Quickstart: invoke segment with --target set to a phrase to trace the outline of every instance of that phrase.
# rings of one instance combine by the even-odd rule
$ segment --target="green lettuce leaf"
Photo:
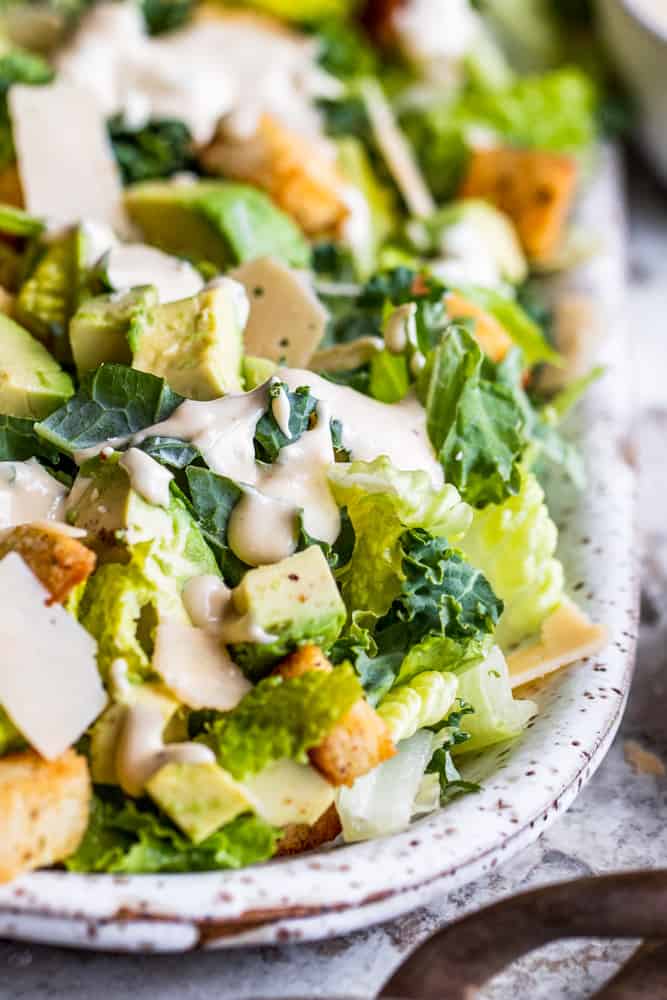
[[[521,351],[526,365],[531,366],[545,361],[557,365],[563,362],[560,355],[547,341],[541,328],[528,314],[516,300],[502,294],[496,290],[479,286],[467,286],[460,289],[466,298],[480,306],[495,317],[512,339],[514,343]]]
[[[24,461],[34,457],[44,461],[51,465],[58,465],[61,458],[59,451],[52,445],[37,435],[34,430],[35,424],[33,420],[0,414],[0,461]]]
[[[332,672],[310,671],[299,677],[284,680],[278,676],[271,676],[259,682],[242,700],[236,708],[210,723],[200,739],[213,748],[220,764],[238,780],[260,771],[270,763],[285,758],[307,764],[307,751],[320,743],[330,730],[363,695],[362,688],[350,664],[337,667]]]
[[[406,472],[395,469],[385,456],[371,462],[338,463],[330,470],[329,479],[334,497],[340,506],[346,506],[355,534],[355,544],[351,560],[339,573],[344,598],[349,611],[363,610],[379,616],[385,613],[399,592],[403,578],[403,554],[400,541],[403,532],[409,528],[423,528],[435,536],[456,539],[464,535],[472,513],[451,484],[435,489],[428,474],[422,471]]]
[[[507,664],[500,650],[496,646],[484,662],[459,675],[458,696],[466,703],[470,704],[474,711],[461,720],[460,726],[471,738],[452,750],[457,753],[483,749],[497,743],[516,738],[536,713],[538,708],[533,701],[515,699],[512,692]]]
[[[437,774],[440,790],[440,802],[442,806],[459,795],[480,791],[480,786],[476,783],[463,780],[452,757],[452,749],[465,743],[471,738],[470,733],[461,728],[463,718],[474,712],[473,707],[457,697],[456,706],[443,722],[433,728],[437,731],[439,744],[426,770],[426,774]]]
[[[196,519],[207,541],[214,551],[225,581],[230,586],[236,586],[249,567],[234,554],[228,543],[228,531],[229,519],[234,508],[242,495],[242,490],[235,482],[206,468],[191,465],[186,471],[186,475],[190,496]]]
[[[144,679],[150,671],[153,632],[160,616],[174,617],[189,622],[181,597],[184,584],[195,575],[219,572],[215,559],[200,530],[180,497],[172,496],[169,511],[153,507],[135,496],[135,511],[139,512],[136,529],[150,536],[127,546],[127,562],[104,562],[89,579],[78,603],[77,618],[98,642],[97,661],[101,676],[106,679],[114,659],[125,659],[131,676]],[[145,507],[146,517],[140,516]]]
[[[380,652],[401,648],[406,652],[429,635],[451,639],[463,645],[471,640],[482,641],[494,631],[503,609],[503,603],[495,594],[483,573],[465,560],[460,552],[450,547],[446,539],[433,537],[420,528],[403,533],[400,540],[403,578],[400,591],[386,614],[377,623],[373,636]]]
[[[471,562],[482,569],[494,590],[504,602],[504,609],[496,633],[496,641],[504,648],[508,648],[538,631],[545,617],[557,607],[563,595],[564,577],[562,565],[555,556],[558,530],[549,515],[542,488],[532,474],[523,472],[519,492],[499,505],[476,511],[470,528],[460,545]]]
[[[72,455],[77,451],[93,448],[113,438],[126,439],[141,430],[167,419],[184,399],[172,391],[163,379],[117,363],[106,363],[83,377],[78,392],[64,405],[35,427],[37,433],[65,454]]]
[[[147,800],[136,802],[110,790],[105,790],[104,795],[98,792],[93,798],[88,828],[79,848],[64,862],[70,871],[85,872],[141,873],[206,871],[220,869],[239,868],[266,860],[274,854],[279,833],[256,816],[242,815],[195,845]]]
[[[107,126],[113,152],[121,172],[123,183],[128,184],[168,177],[180,171],[191,171],[195,163],[192,151],[192,138],[186,123],[175,119],[153,119],[138,128],[128,125],[122,113],[108,119]],[[145,7],[173,10],[190,3],[190,0],[183,1],[145,0]]]
[[[456,696],[458,683],[455,675],[441,672],[427,671],[415,676],[413,680],[389,691],[382,699],[377,708],[377,713],[386,723],[395,743],[408,739],[419,729],[436,725],[444,720],[452,706]]]
[[[420,380],[420,393],[427,412],[427,428],[431,442],[442,463],[446,481],[457,487],[465,501],[476,507],[500,503],[508,496],[517,493],[520,485],[519,464],[527,443],[524,433],[526,416],[511,387],[497,379],[495,366],[487,360],[473,336],[462,325],[452,324],[432,354]]]
[[[182,470],[194,463],[203,460],[198,448],[193,444],[176,439],[162,436],[152,436],[143,440],[139,447],[151,457],[162,464],[177,470]]]
[[[417,152],[428,183],[437,199],[445,200],[452,196],[466,168],[470,148],[468,141],[472,130],[480,127],[494,132],[501,142],[521,147],[541,149],[581,156],[590,152],[597,135],[596,112],[598,98],[595,86],[588,75],[576,68],[565,68],[545,74],[523,77],[503,88],[470,90],[452,99],[440,100],[424,108],[414,108],[404,115],[402,123]]]
[[[269,386],[269,396],[271,401],[284,391],[290,403],[290,412],[288,424],[290,432],[289,439],[280,429],[270,407],[258,422],[255,433],[255,454],[258,461],[270,463],[275,461],[281,449],[301,437],[309,428],[312,416],[318,406],[318,400],[312,395],[308,386],[299,387],[293,392],[283,383],[276,381]]]

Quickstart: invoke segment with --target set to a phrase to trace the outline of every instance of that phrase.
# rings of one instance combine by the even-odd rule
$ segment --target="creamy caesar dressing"
[[[191,742],[165,744],[163,735],[166,722],[162,698],[151,699],[147,694],[127,707],[116,748],[115,765],[118,780],[125,794],[136,797],[142,793],[148,780],[167,763],[215,763],[215,755],[209,747]]]
[[[204,282],[199,272],[189,262],[165,253],[158,249],[144,244],[128,244],[116,244],[108,248],[103,264],[109,284],[116,291],[126,291],[134,287],[145,285],[155,285],[160,303],[167,303],[195,296],[204,286]]]
[[[257,422],[268,407],[268,382],[249,393],[227,396],[208,402],[188,400],[181,404],[168,419],[144,430],[134,436],[133,443],[140,444],[147,438],[153,436],[166,436],[189,442],[198,447],[208,466],[216,473],[243,483],[254,484],[257,476],[257,467],[254,451],[254,435]]]
[[[275,641],[276,636],[270,634],[255,623],[249,613],[241,615],[235,610],[232,599],[232,593],[221,579],[211,574],[204,574],[193,578],[186,585],[183,592],[184,605],[194,625],[215,634],[222,643],[236,643],[251,642],[263,644]]]
[[[258,488],[266,495],[292,504],[294,510],[302,508],[304,526],[307,532],[316,539],[330,543],[334,542],[340,531],[340,512],[328,486],[327,470],[335,461],[330,429],[330,410],[326,402],[319,401],[316,412],[317,421],[314,427],[306,432],[295,442],[282,448],[276,460],[270,465],[261,467],[257,481]],[[280,529],[280,519],[276,518],[276,530]],[[307,384],[299,381],[298,385]]]
[[[216,634],[207,628],[197,627],[174,618],[161,620],[155,634],[155,647],[151,665],[172,693],[184,704],[193,709],[211,708],[220,711],[230,711],[252,687],[239,668],[231,659],[226,649]]]
[[[399,306],[392,311],[387,320],[384,330],[384,341],[388,350],[393,353],[402,353],[408,345],[417,346],[417,334],[416,321],[417,305],[413,301]]]
[[[268,496],[251,487],[245,487],[243,495],[232,511],[228,525],[228,543],[235,555],[250,566],[259,566],[275,563],[293,554],[297,545],[297,519],[298,507],[285,500]]]
[[[318,41],[275,27],[270,20],[227,11],[224,17],[199,18],[183,28],[158,37],[148,37],[139,5],[130,2],[97,4],[85,17],[77,34],[57,60],[60,77],[92,90],[105,116],[121,112],[137,127],[152,117],[177,118],[187,123],[197,144],[210,141],[222,115],[233,115],[234,127],[253,135],[260,115],[268,111],[299,131],[311,135],[321,135],[320,118],[315,106],[316,97],[335,96],[341,87],[317,66]]]
[[[289,427],[289,423],[291,412],[290,402],[287,395],[282,387],[281,387],[277,396],[273,397],[271,403],[271,410],[273,417],[282,433],[289,439],[292,437]]]
[[[170,484],[173,479],[173,475],[170,471],[139,448],[131,447],[120,457],[119,464],[128,474],[132,489],[147,502],[167,509],[170,504]]]
[[[630,0],[629,6],[638,14],[645,17],[649,22],[663,31],[667,31],[667,6],[664,0]]]
[[[468,0],[409,0],[396,6],[393,23],[401,45],[408,57],[420,64],[431,78],[446,84],[456,78],[456,71],[459,63],[471,49],[480,29],[480,22]]]
[[[0,528],[41,521],[63,521],[65,512],[65,502],[67,491],[65,486],[48,473],[34,458],[23,462],[0,462]]]
[[[277,375],[292,390],[299,386],[308,385],[315,396],[326,404],[333,419],[339,420],[342,426],[343,445],[350,452],[352,460],[371,461],[383,454],[397,467],[403,471],[426,470],[435,485],[442,485],[443,474],[427,435],[424,409],[413,394],[396,404],[381,403],[348,387],[335,384],[310,371],[293,369],[279,369]]]

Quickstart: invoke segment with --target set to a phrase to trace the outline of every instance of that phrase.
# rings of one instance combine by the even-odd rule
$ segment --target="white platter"
[[[634,477],[627,433],[633,376],[626,346],[623,318],[624,284],[624,241],[621,187],[616,155],[608,151],[603,155],[598,178],[581,205],[580,220],[600,237],[600,254],[575,276],[578,288],[593,300],[604,334],[598,357],[609,369],[580,410],[574,431],[584,451],[589,473],[589,489],[577,497],[557,479],[547,484],[551,505],[561,530],[560,550],[573,596],[597,620],[607,623],[612,640],[603,653],[556,675],[535,689],[540,711],[521,741],[512,747],[488,752],[470,766],[485,776],[482,792],[462,798],[396,836],[235,871],[206,874],[147,876],[78,875],[59,871],[34,873],[0,888],[0,937],[97,949],[129,951],[179,951],[202,947],[223,947],[324,938],[386,920],[477,878],[534,840],[572,801],[603,759],[620,721],[632,677],[638,601],[634,528]]]

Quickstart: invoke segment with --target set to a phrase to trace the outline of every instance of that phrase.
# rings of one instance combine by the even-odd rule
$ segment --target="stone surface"
[[[631,197],[629,322],[634,346],[640,411],[635,444],[642,456],[642,483],[639,521],[646,564],[638,672],[622,730],[599,772],[566,815],[536,843],[494,875],[466,887],[442,902],[366,932],[319,944],[189,956],[131,957],[67,952],[61,949],[0,943],[0,1000],[65,997],[69,1000],[209,1000],[238,1000],[301,997],[369,998],[412,946],[443,922],[505,895],[540,884],[599,872],[667,864],[667,777],[637,772],[625,756],[625,741],[632,740],[667,764],[667,728],[664,723],[667,700],[667,532],[664,511],[667,475],[664,451],[667,438],[667,329],[667,197],[656,189],[634,160],[629,170]],[[517,996],[540,1000],[581,1000],[604,982],[633,950],[633,942],[573,942],[543,948],[502,974],[484,991],[483,1000],[508,1000]]]

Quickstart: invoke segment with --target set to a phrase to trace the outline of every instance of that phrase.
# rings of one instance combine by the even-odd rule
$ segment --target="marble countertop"
[[[645,564],[638,671],[621,731],[598,773],[565,816],[540,839],[500,871],[462,889],[442,902],[371,930],[319,944],[178,956],[115,956],[0,942],[0,1000],[91,1000],[278,1000],[289,997],[369,998],[409,949],[440,924],[506,895],[544,883],[613,870],[667,865],[667,728],[664,723],[667,700],[667,531],[661,499],[667,494],[667,464],[664,453],[667,436],[667,194],[658,189],[634,158],[628,165],[630,216],[629,322],[638,382],[636,444],[641,457],[640,521]],[[506,1000],[518,996],[539,1000],[582,1000],[598,988],[633,950],[633,942],[572,941],[537,951],[497,978],[483,994],[483,1000]],[[638,749],[653,755],[644,759]]]

